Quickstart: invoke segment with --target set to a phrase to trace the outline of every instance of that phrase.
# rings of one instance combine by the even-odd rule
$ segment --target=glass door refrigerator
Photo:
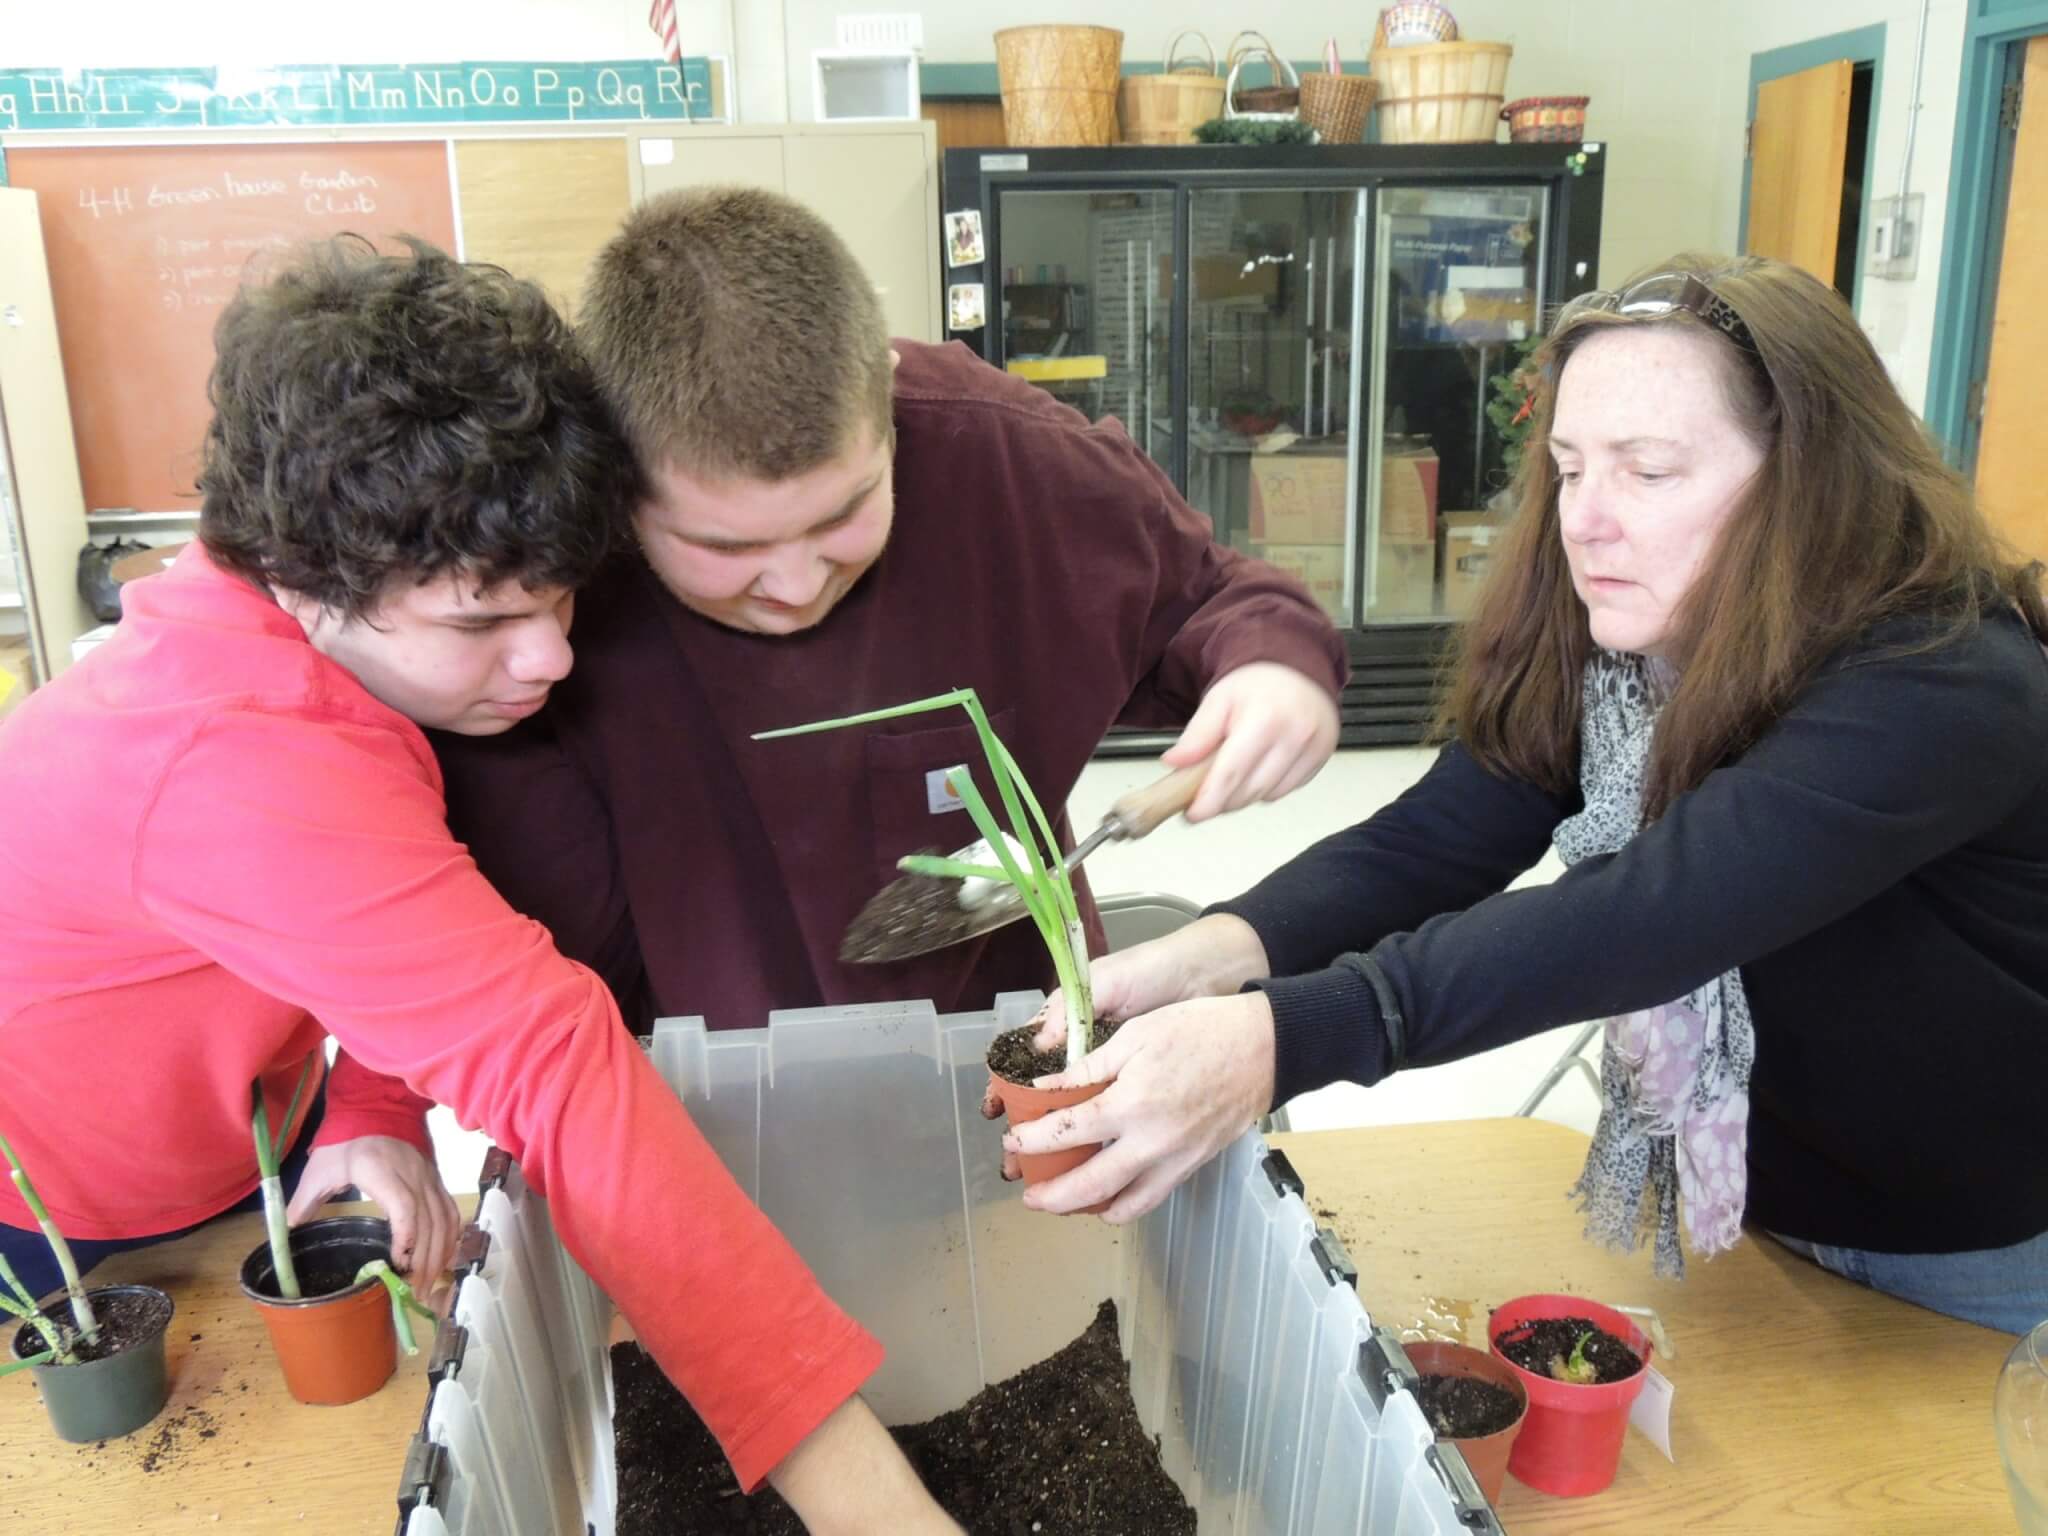
[[[982,238],[949,251],[951,336],[1096,419],[1113,415],[1211,521],[1219,540],[1294,574],[1346,633],[1355,672],[1343,708],[1345,745],[1419,741],[1428,726],[1443,647],[1472,601],[1506,518],[1507,444],[1489,404],[1510,399],[1510,378],[1557,305],[1596,285],[1603,148],[1599,144],[948,150],[943,171],[946,214],[976,216]],[[1104,750],[1152,751],[1167,737],[1118,732]]]

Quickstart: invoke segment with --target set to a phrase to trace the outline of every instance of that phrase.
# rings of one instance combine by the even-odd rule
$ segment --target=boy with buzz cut
[[[1223,546],[1116,421],[1094,422],[955,345],[889,340],[873,286],[836,235],[803,206],[759,189],[717,188],[658,197],[634,212],[594,264],[578,325],[644,474],[628,507],[638,543],[596,577],[579,633],[580,667],[542,716],[494,742],[438,738],[455,826],[502,889],[612,983],[630,1020],[699,1013],[714,1027],[759,1027],[773,1008],[927,998],[941,1011],[988,1008],[997,992],[1053,984],[1048,959],[1028,923],[893,965],[849,966],[837,954],[847,924],[907,852],[972,843],[973,829],[943,775],[979,757],[972,726],[929,716],[797,741],[754,741],[754,733],[972,685],[1065,837],[1068,794],[1111,725],[1186,726],[1166,761],[1212,763],[1190,821],[1288,793],[1318,771],[1336,742],[1343,641],[1301,587]],[[1096,950],[1101,927],[1084,882],[1077,882]]]
[[[331,1034],[342,1050],[316,1104],[283,1134],[313,1149],[294,1212],[338,1181],[359,1183],[393,1213],[395,1259],[423,1284],[439,1275],[455,1242],[454,1211],[434,1176],[418,1115],[430,1099],[490,1133],[548,1198],[557,1229],[723,1444],[743,1488],[772,1480],[814,1532],[955,1532],[856,1393],[880,1357],[728,1175],[625,1029],[604,985],[494,891],[447,829],[440,777],[421,727],[483,740],[536,713],[569,670],[574,593],[604,558],[610,520],[639,494],[637,475],[582,352],[537,287],[417,244],[401,257],[347,239],[315,249],[235,299],[218,322],[198,540],[163,573],[128,586],[118,632],[0,726],[0,797],[20,812],[0,824],[0,1057],[0,1124],[85,1261],[171,1237],[249,1200],[258,1178],[249,1128],[252,1081],[279,1105]],[[0,1248],[39,1291],[54,1284],[36,1227],[12,1189],[0,1191]]]

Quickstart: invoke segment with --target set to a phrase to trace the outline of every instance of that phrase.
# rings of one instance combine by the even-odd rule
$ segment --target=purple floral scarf
[[[1755,1049],[1753,1026],[1740,972],[1734,968],[1678,1000],[1606,1020],[1601,1069],[1603,1104],[1584,1169],[1571,1193],[1587,1216],[1586,1236],[1623,1251],[1653,1242],[1655,1273],[1678,1278],[1685,1270],[1679,1223],[1694,1249],[1708,1258],[1738,1241],[1746,1195],[1747,1088]],[[1642,790],[1655,720],[1677,677],[1667,663],[1627,653],[1597,651],[1587,665],[1583,685],[1581,775],[1584,809],[1558,826],[1554,845],[1566,865],[1621,850],[1640,828]]]

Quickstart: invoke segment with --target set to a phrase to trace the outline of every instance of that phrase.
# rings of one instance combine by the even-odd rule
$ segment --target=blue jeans
[[[1894,1254],[1818,1245],[1770,1232],[1774,1241],[1831,1272],[1880,1292],[1944,1314],[2008,1333],[2023,1334],[2048,1317],[2048,1233],[2005,1248],[1942,1254]]]
[[[0,1223],[0,1254],[4,1254],[30,1294],[40,1299],[63,1285],[62,1275],[40,1229],[20,1229]],[[81,1274],[89,1273],[99,1262],[118,1253],[174,1240],[208,1224],[204,1221],[171,1232],[125,1239],[99,1240],[67,1239]],[[280,1175],[287,1197],[294,1191],[307,1161],[314,1135],[324,1117],[325,1087],[324,1080],[308,1111],[294,1147],[280,1166]],[[220,1216],[261,1210],[260,1187]],[[6,1356],[5,1338],[12,1336],[12,1319],[0,1313],[0,1359]]]

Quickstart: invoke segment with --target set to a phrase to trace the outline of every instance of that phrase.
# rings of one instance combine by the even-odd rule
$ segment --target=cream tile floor
[[[1395,798],[1423,774],[1433,754],[1423,749],[1391,748],[1341,751],[1312,783],[1277,805],[1257,807],[1195,828],[1175,821],[1138,844],[1106,846],[1090,859],[1091,877],[1099,893],[1145,890],[1166,891],[1204,904],[1238,892],[1323,835],[1360,818]],[[1372,1089],[1342,1084],[1302,1097],[1290,1109],[1295,1129],[1320,1129],[1512,1114],[1577,1032],[1565,1027],[1453,1064],[1403,1073]],[[1093,827],[1116,796],[1158,774],[1159,766],[1149,760],[1112,760],[1090,765],[1069,803],[1076,827]],[[430,1118],[443,1175],[454,1190],[473,1188],[487,1138],[457,1127],[451,1112],[438,1108]],[[1556,1085],[1538,1113],[1589,1132],[1598,1111],[1594,1091],[1576,1072]],[[1552,878],[1556,866],[1547,860],[1525,878],[1531,881]]]

